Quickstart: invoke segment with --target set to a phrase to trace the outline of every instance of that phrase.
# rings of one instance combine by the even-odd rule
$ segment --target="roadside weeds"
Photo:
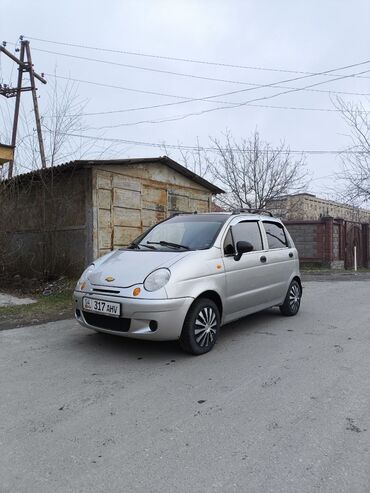
[[[75,280],[65,280],[61,289],[46,294],[44,289],[39,289],[37,293],[31,292],[27,294],[37,301],[35,303],[15,306],[0,307],[0,330],[4,330],[31,325],[36,325],[52,321],[65,319],[73,317],[73,291],[75,284]]]

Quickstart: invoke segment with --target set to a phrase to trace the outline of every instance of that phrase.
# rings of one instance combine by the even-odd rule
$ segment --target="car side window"
[[[269,249],[277,249],[287,247],[289,246],[288,243],[284,228],[281,224],[277,223],[268,222],[264,222],[264,227],[267,235],[268,245]]]
[[[235,254],[235,246],[238,241],[247,241],[253,245],[253,251],[259,251],[263,249],[262,244],[262,239],[260,229],[257,221],[242,221],[232,226],[232,235],[230,228],[225,238],[224,245],[224,254],[229,255]]]
[[[225,238],[224,243],[224,247],[223,245],[225,255],[235,255],[235,251],[232,234],[231,235],[231,230],[230,227]]]

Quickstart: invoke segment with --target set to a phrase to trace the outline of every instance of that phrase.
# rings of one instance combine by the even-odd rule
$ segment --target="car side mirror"
[[[252,244],[246,241],[238,241],[236,245],[237,250],[237,254],[234,256],[234,260],[237,261],[239,261],[243,254],[246,253],[253,251],[253,249],[254,249]]]

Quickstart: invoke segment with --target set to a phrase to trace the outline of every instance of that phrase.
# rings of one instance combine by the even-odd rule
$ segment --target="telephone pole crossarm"
[[[2,52],[19,65],[24,69],[28,71],[28,64],[23,61],[19,59],[9,51],[3,46],[0,46],[0,52]],[[31,69],[33,73],[34,77],[44,84],[47,84],[47,82],[42,76],[37,73],[31,68]]]
[[[9,98],[16,97],[19,91],[22,92],[30,91],[33,89],[30,87],[23,87],[19,89],[17,88],[1,86],[1,83],[0,85],[0,95],[5,96],[3,97]]]

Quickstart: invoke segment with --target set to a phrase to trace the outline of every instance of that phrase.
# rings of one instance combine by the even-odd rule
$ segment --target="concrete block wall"
[[[16,274],[26,277],[50,277],[64,275],[73,277],[82,271],[88,259],[88,239],[90,170],[86,169],[73,170],[62,174],[57,171],[50,170],[42,175],[37,173],[30,177],[0,184],[0,275],[10,276]]]
[[[320,262],[322,259],[323,253],[323,227],[322,223],[302,221],[292,222],[289,221],[284,223],[292,237],[301,258],[311,262]]]
[[[362,224],[363,241],[364,263],[364,267],[369,268],[370,268],[370,224]]]
[[[370,267],[370,224],[364,223],[347,222],[342,219],[334,219],[330,217],[326,217],[316,221],[286,221],[285,223],[291,235],[299,253],[301,263],[315,263],[334,269],[353,268],[353,245],[357,243],[358,267]]]

